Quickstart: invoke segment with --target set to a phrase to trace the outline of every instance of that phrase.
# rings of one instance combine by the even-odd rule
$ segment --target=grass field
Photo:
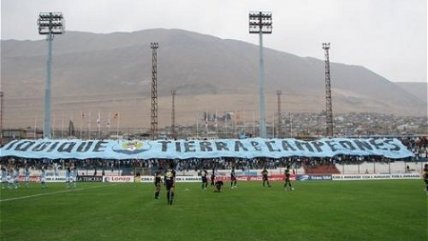
[[[423,189],[423,180],[402,180],[396,181],[309,182],[295,182],[296,191],[285,193],[280,183],[274,183],[272,188],[263,188],[260,183],[238,183],[239,188],[230,190],[226,184],[222,193],[215,193],[211,190],[201,191],[199,183],[178,183],[175,202],[171,207],[166,204],[165,189],[161,190],[161,200],[153,199],[153,184],[134,183],[130,184],[78,183],[78,189],[72,190],[65,189],[65,184],[49,184],[48,188],[42,190],[38,184],[33,184],[27,189],[22,187],[17,190],[1,190],[1,213],[0,234],[1,240],[37,241],[60,240],[142,240],[146,241],[161,240],[205,241],[214,240],[248,241],[265,240],[291,240],[296,241],[349,240],[426,241],[428,237],[427,230],[427,196]]]

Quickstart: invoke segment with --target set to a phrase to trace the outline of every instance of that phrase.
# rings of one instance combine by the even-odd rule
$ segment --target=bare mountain
[[[108,113],[120,112],[122,126],[149,128],[150,106],[151,54],[150,42],[159,42],[158,57],[159,127],[169,125],[171,108],[170,93],[171,89],[177,89],[177,123],[194,123],[202,111],[240,111],[247,112],[246,119],[258,114],[258,46],[241,41],[222,39],[211,36],[180,30],[153,29],[129,33],[98,34],[79,32],[68,32],[64,35],[55,37],[53,45],[52,89],[54,119],[74,119],[83,128],[88,123],[79,117],[81,112],[92,113],[91,121],[95,122],[97,113],[102,112],[104,122]],[[4,115],[5,127],[18,127],[33,126],[35,122],[41,125],[47,50],[46,40],[31,41],[1,40],[2,87],[5,94]],[[410,115],[421,115],[426,112],[426,102],[379,75],[363,67],[332,63],[331,69],[334,112],[377,112]],[[324,109],[324,61],[312,58],[304,58],[267,48],[265,54],[266,90],[266,102],[268,115],[272,115],[276,108],[276,90],[283,90],[283,111],[302,112],[310,111],[319,112]],[[334,61],[334,49],[332,49],[332,58]]]
[[[428,84],[425,82],[398,82],[394,83],[396,84],[409,93],[417,97],[426,104],[428,102],[427,98],[427,94]]]

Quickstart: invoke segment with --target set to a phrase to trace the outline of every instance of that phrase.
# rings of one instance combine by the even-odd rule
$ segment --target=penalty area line
[[[0,202],[4,202],[18,200],[25,199],[29,198],[36,197],[44,196],[57,194],[61,193],[74,192],[87,190],[99,188],[112,186],[115,185],[115,184],[111,185],[103,185],[101,186],[91,187],[83,189],[71,189],[59,191],[53,192],[36,194],[32,195],[17,197],[13,198],[5,199],[0,200]]]

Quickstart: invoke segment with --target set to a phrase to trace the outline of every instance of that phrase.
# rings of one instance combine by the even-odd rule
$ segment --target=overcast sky
[[[1,39],[41,39],[37,32],[36,22],[39,12],[52,11],[59,11],[63,13],[66,21],[66,30],[105,33],[120,31],[124,32],[155,28],[178,28],[212,35],[227,39],[236,39],[258,44],[257,36],[248,34],[248,12],[254,10],[262,10],[271,11],[273,15],[273,34],[264,36],[264,46],[300,56],[308,56],[324,59],[321,42],[331,42],[330,61],[364,66],[392,81],[427,82],[427,0],[261,0],[56,0],[1,0]]]

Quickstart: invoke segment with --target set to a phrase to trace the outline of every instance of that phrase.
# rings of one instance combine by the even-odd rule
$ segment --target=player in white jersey
[[[68,165],[65,172],[65,177],[66,187],[69,188],[71,187],[71,170],[70,165]]]
[[[30,187],[29,186],[30,176],[30,170],[28,164],[26,164],[24,170],[24,179],[26,188]]]
[[[1,183],[2,189],[5,189],[7,185],[7,171],[5,167],[3,166],[1,166]]]
[[[9,189],[13,189],[14,187],[14,169],[12,165],[11,164],[8,168],[7,175],[7,179],[8,187]]]
[[[13,185],[14,189],[18,189],[19,185],[18,178],[19,180],[19,169],[17,165],[16,165],[14,169],[13,170]]]
[[[73,164],[70,169],[71,170],[70,175],[71,184],[73,188],[76,188],[77,186],[76,182],[77,180],[76,181],[77,177],[77,170],[75,165]]]
[[[43,167],[42,165],[40,179],[41,187],[43,188],[47,188],[46,183],[46,173],[44,165]]]
[[[55,177],[59,176],[58,169],[58,165],[56,162],[53,164],[54,172],[54,176],[57,176]]]

